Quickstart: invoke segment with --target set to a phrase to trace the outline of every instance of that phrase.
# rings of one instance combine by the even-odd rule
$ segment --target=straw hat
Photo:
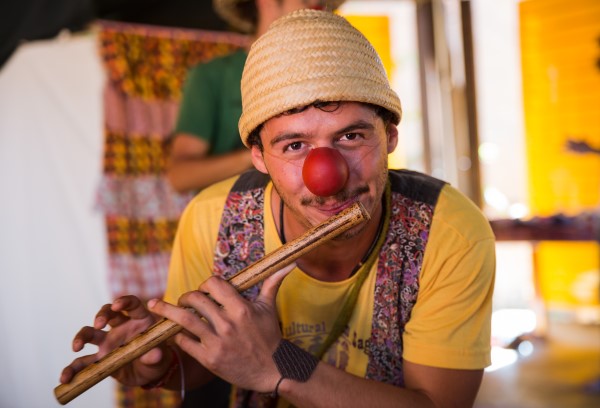
[[[298,10],[275,21],[267,32],[254,42],[248,55],[241,80],[242,114],[238,124],[242,142],[247,145],[247,138],[252,131],[267,120],[291,109],[308,105],[316,101],[348,101],[369,103],[386,108],[395,115],[396,123],[400,121],[402,112],[399,97],[391,88],[383,65],[376,51],[366,38],[344,18],[330,12],[311,10]]]
[[[254,32],[256,28],[256,11],[255,0],[213,0],[213,7],[216,13],[230,25],[241,32],[249,34]],[[344,0],[325,0],[326,8],[331,11],[336,9],[346,1]],[[250,10],[255,10],[252,12],[248,11]]]

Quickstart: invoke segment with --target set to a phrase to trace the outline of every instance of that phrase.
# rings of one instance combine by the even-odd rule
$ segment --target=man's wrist
[[[288,379],[300,382],[305,382],[309,380],[312,374],[318,365],[319,361],[316,357],[294,344],[283,338],[279,344],[272,357],[281,376],[275,386],[272,396],[277,398],[279,391],[279,387],[284,379]]]
[[[178,353],[176,351],[173,347],[167,347],[171,352],[171,362],[168,368],[163,375],[156,380],[150,382],[141,386],[142,389],[148,390],[156,388],[161,388],[165,385],[171,380],[173,376],[178,370],[181,364]]]
[[[282,375],[278,381],[277,382],[274,390],[271,394],[270,392],[270,397],[275,398],[277,398],[279,395],[279,389],[281,384],[285,378]]]

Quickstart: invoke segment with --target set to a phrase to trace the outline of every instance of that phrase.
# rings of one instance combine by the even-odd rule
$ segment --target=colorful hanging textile
[[[99,21],[99,48],[107,73],[104,95],[105,139],[103,176],[97,193],[97,206],[105,215],[108,237],[109,261],[109,287],[113,298],[125,294],[133,294],[144,300],[162,296],[165,287],[171,247],[180,214],[192,195],[176,194],[165,178],[166,143],[174,127],[183,85],[188,68],[196,64],[230,52],[249,43],[247,37],[229,32],[215,32],[114,22]],[[145,391],[139,388],[119,387],[117,391],[118,405],[122,407],[175,407],[180,400],[177,393],[160,390]]]

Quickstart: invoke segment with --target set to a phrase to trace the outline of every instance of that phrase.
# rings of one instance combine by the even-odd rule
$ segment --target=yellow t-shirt
[[[488,223],[475,205],[450,185],[444,185],[436,205],[420,277],[420,287],[417,300],[403,335],[403,357],[410,362],[431,366],[461,369],[480,369],[490,364],[490,319],[495,266],[494,237]],[[175,304],[181,294],[196,289],[213,271],[213,256],[223,206],[235,179],[229,179],[203,191],[188,205],[181,219],[173,250],[165,300]],[[285,279],[278,293],[277,306],[284,336],[309,351],[315,351],[330,331],[346,297],[356,280],[358,273],[341,282],[322,282],[312,278],[296,267]],[[323,360],[358,376],[365,376],[368,361],[367,348],[371,332],[376,272],[376,263],[372,268],[360,291],[356,307],[348,323],[348,328],[324,356]],[[270,198],[272,186],[269,182],[265,194],[265,253],[269,253],[281,246],[272,215]]]

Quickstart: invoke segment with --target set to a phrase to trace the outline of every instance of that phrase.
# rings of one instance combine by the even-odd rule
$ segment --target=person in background
[[[250,154],[240,141],[237,125],[241,112],[240,80],[248,49],[241,49],[233,53],[196,66],[189,70],[184,89],[178,117],[167,163],[167,177],[173,187],[179,192],[196,192],[211,184],[250,169],[252,165]],[[213,6],[216,12],[235,29],[256,39],[265,32],[271,23],[280,16],[301,8],[310,8],[334,10],[342,4],[345,0],[213,0]]]
[[[479,209],[459,191],[443,181],[409,170],[388,170],[388,156],[398,144],[398,126],[402,113],[399,96],[392,90],[379,56],[367,39],[342,17],[326,11],[298,10],[279,19],[251,47],[241,80],[242,114],[239,123],[240,136],[256,169],[217,183],[199,193],[187,207],[179,223],[164,300],[153,299],[146,304],[128,295],[99,310],[92,327],[83,328],[75,337],[72,348],[79,352],[87,342],[99,346],[99,353],[78,357],[62,371],[61,382],[66,383],[78,372],[163,316],[185,328],[173,338],[112,374],[118,380],[131,385],[159,386],[174,389],[194,387],[218,376],[234,385],[230,407],[472,407],[486,367],[491,361],[491,318],[495,263],[495,238],[488,222]],[[261,257],[359,201],[371,218],[298,258],[295,263],[240,295],[226,279]],[[321,164],[324,168],[322,182],[314,182]]]

